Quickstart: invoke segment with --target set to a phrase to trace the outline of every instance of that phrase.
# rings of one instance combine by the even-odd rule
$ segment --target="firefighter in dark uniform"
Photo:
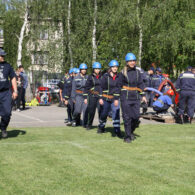
[[[146,94],[147,104],[144,102],[141,103],[141,107],[143,108],[143,114],[146,114],[148,107],[152,107],[153,105],[154,93],[150,92],[152,91],[147,91],[145,92]],[[154,67],[150,67],[150,69],[146,72],[145,72],[143,76],[145,77],[143,79],[145,87],[152,87],[152,81],[154,74],[155,70]]]
[[[8,63],[4,61],[4,56],[7,54],[3,51],[5,50],[0,49],[0,111],[1,121],[0,126],[2,133],[2,138],[7,138],[8,135],[6,130],[10,121],[11,113],[12,96],[14,100],[15,99],[17,98],[17,89],[16,76],[14,71],[12,67]],[[13,94],[11,94],[10,86],[10,80],[11,82],[13,90]]]
[[[75,77],[74,78],[72,84],[72,88],[71,97],[74,103],[75,103],[73,117],[72,126],[74,127],[78,125],[80,125],[80,116],[82,112],[83,114],[83,119],[82,123],[83,127],[86,127],[87,123],[87,104],[84,103],[84,95],[83,97],[85,85],[87,80],[88,76],[86,75],[87,69],[88,68],[86,64],[83,63],[79,65],[80,73]]]
[[[152,81],[152,86],[150,87],[157,89],[158,89],[158,88],[162,82],[163,80],[164,82],[165,78],[162,74],[162,69],[159,67],[157,67],[155,72],[157,73],[153,76]]]
[[[192,120],[194,115],[195,103],[195,74],[191,71],[186,71],[180,75],[176,82],[176,88],[178,92],[179,90],[179,109],[178,114],[180,117],[182,125],[184,122],[184,116],[185,104],[187,107],[188,122],[191,123]],[[195,69],[195,67],[192,67],[192,69]]]
[[[68,119],[67,126],[68,126],[72,125],[72,117],[74,109],[74,105],[72,99],[71,99],[72,83],[74,77],[73,76],[73,68],[69,70],[69,77],[66,81],[64,85],[62,93],[63,99],[65,103],[65,104],[67,107],[67,111]]]
[[[88,115],[87,126],[87,130],[89,130],[91,129],[95,114],[96,110],[97,107],[99,116],[100,114],[99,97],[101,85],[100,86],[101,72],[102,65],[98,62],[94,62],[92,66],[93,72],[91,75],[89,75],[85,85],[84,94],[84,99],[85,97],[84,103],[87,104],[88,104]]]
[[[119,102],[120,94],[120,88],[118,85],[121,75],[120,73],[117,73],[119,64],[118,61],[114,60],[113,60],[109,63],[109,67],[110,67],[109,71],[102,76],[101,81],[100,99],[99,102],[101,106],[100,122],[99,124],[97,133],[104,133],[105,131],[105,127],[107,119],[110,109],[112,110],[112,117],[114,130],[117,136],[120,137],[121,137],[120,125],[120,106]]]
[[[140,92],[142,95],[142,101],[147,102],[146,98],[143,92],[145,87],[144,84],[142,76],[139,70],[136,69],[136,56],[132,53],[128,53],[125,58],[126,62],[126,65],[122,71],[122,76],[120,82],[119,81],[121,88],[121,97],[120,95],[121,101],[122,115],[123,117],[126,136],[124,140],[125,142],[130,143],[133,139],[134,141],[135,137],[133,133],[138,126],[140,122],[139,120],[140,114]]]

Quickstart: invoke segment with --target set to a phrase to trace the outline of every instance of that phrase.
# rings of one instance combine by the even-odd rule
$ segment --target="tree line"
[[[55,50],[53,39],[49,40],[50,54],[49,66],[53,66],[53,61],[61,60],[61,70],[66,71],[71,67],[78,66],[82,61],[90,66],[95,61],[102,63],[104,69],[106,69],[110,60],[115,59],[119,61],[122,68],[125,63],[124,58],[126,53],[132,52],[138,57],[138,65],[145,69],[149,68],[152,63],[163,68],[164,72],[168,73],[172,75],[174,71],[179,72],[188,66],[194,64],[195,43],[194,39],[195,35],[195,23],[194,4],[193,0],[156,0],[152,1],[148,0],[65,0],[10,0],[8,1],[0,0],[0,16],[3,23],[4,37],[5,41],[4,48],[8,53],[7,60],[16,67],[18,59],[18,46],[21,34],[21,30],[24,23],[25,13],[28,12],[28,23],[23,36],[21,62],[26,68],[31,64],[31,60],[27,45],[30,40],[36,42],[38,34],[35,26],[39,26],[41,20],[48,19],[53,22],[52,28],[57,28],[60,21],[62,25],[62,33],[58,42],[58,48]]]

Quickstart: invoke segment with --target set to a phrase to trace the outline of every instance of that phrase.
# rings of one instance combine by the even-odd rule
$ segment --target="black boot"
[[[7,131],[6,130],[2,130],[2,138],[4,138],[4,139],[8,137]]]
[[[91,125],[87,125],[86,128],[86,130],[91,130],[92,128],[92,126]]]
[[[184,118],[182,114],[180,117],[180,124],[184,124]]]
[[[133,132],[130,137],[131,137],[131,140],[135,140],[136,138],[135,134]]]
[[[103,128],[98,127],[98,129],[97,133],[100,134],[105,132],[104,126]]]

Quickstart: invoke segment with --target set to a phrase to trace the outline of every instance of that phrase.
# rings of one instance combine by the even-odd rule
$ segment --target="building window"
[[[33,64],[42,65],[48,65],[49,60],[48,59],[48,52],[44,52],[38,51],[40,52],[35,52],[33,58]]]
[[[40,37],[39,35],[40,40],[48,40],[48,30],[47,29],[44,29],[40,30],[40,35],[39,33]]]

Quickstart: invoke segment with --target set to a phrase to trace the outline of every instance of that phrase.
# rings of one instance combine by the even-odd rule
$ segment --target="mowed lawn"
[[[133,143],[128,144],[123,142],[123,140],[112,136],[111,128],[109,128],[107,133],[100,135],[96,133],[96,129],[88,131],[80,127],[73,128],[69,127],[49,128],[39,128],[9,129],[9,134],[10,138],[5,140],[0,140],[0,194],[61,194],[76,194],[80,195],[93,194],[111,195],[120,194],[125,194],[129,195],[142,194],[154,195],[161,194],[186,194],[195,194],[195,125],[141,125],[136,132],[139,136]]]

